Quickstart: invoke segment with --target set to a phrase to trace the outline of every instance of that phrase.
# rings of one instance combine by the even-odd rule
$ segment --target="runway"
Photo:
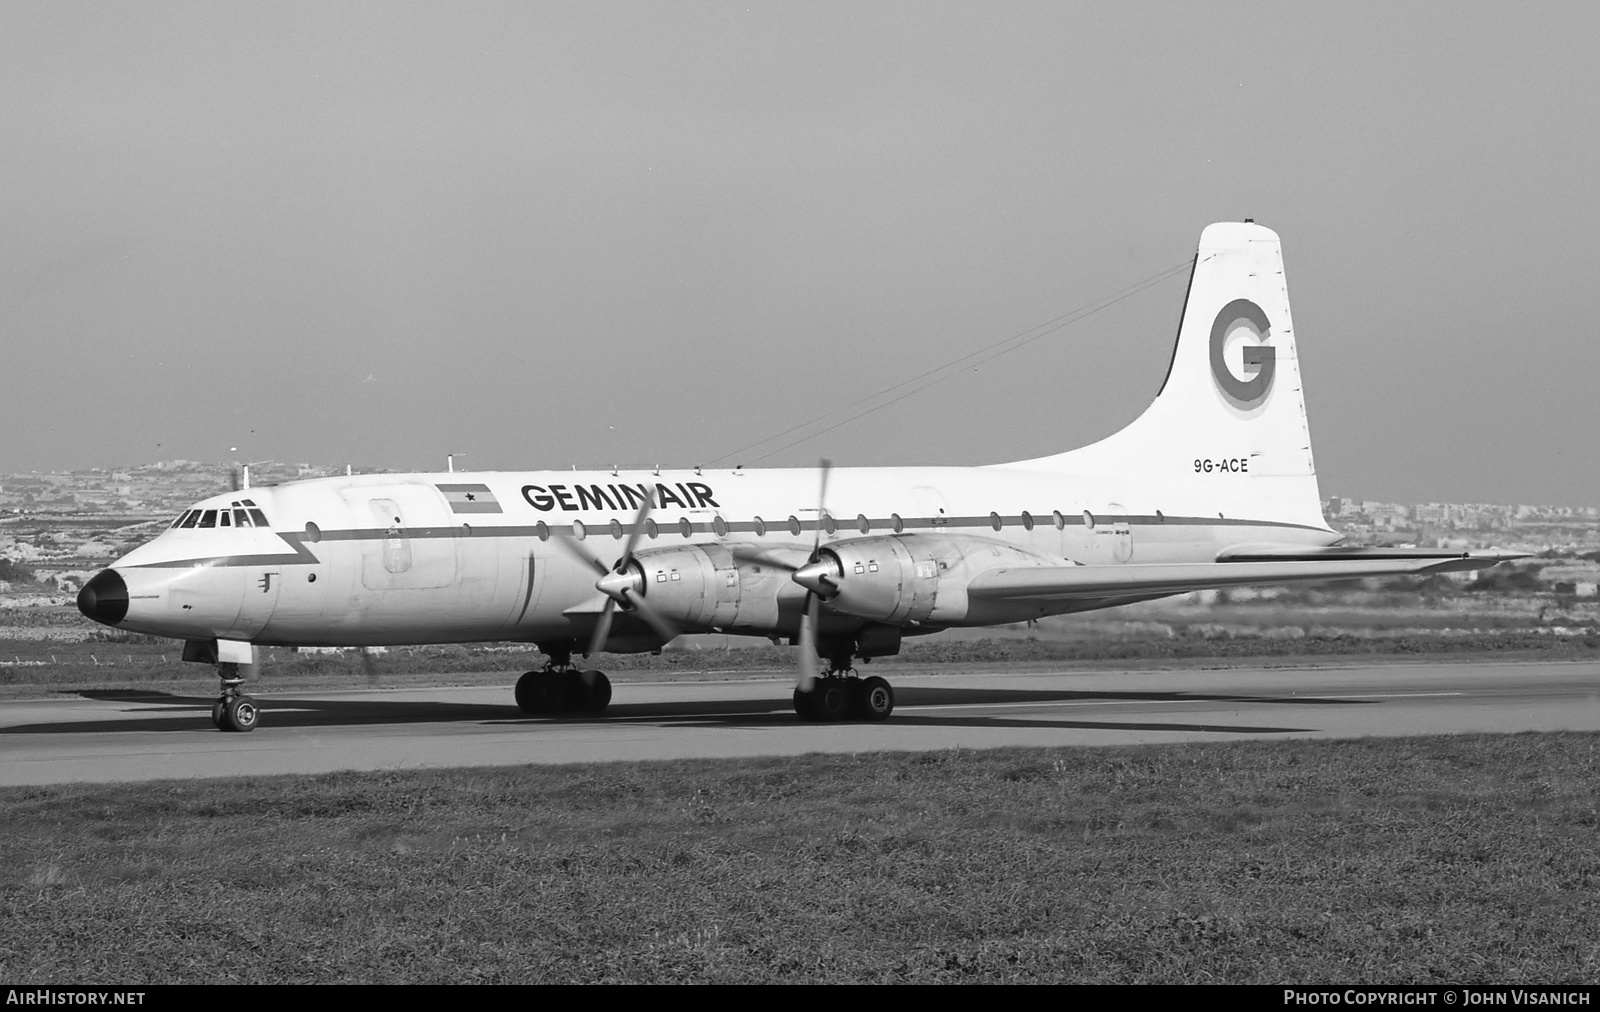
[[[1152,671],[882,672],[896,684],[897,709],[886,723],[807,724],[794,717],[788,680],[617,682],[612,707],[599,719],[526,718],[514,707],[509,686],[371,691],[254,693],[264,709],[262,724],[253,734],[224,734],[210,727],[212,696],[146,692],[96,693],[0,703],[0,786],[542,763],[742,757],[1013,746],[1087,746],[1274,738],[1310,738],[1600,729],[1600,667],[1591,662],[1509,664],[1470,662]]]

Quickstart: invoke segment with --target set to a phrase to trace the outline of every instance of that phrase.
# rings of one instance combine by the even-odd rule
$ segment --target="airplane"
[[[857,673],[853,662],[897,654],[905,638],[1100,609],[1202,589],[1480,569],[1515,555],[1345,546],[1322,516],[1279,236],[1250,221],[1213,224],[1202,231],[1168,372],[1152,404],[1128,426],[1091,445],[1043,457],[985,466],[480,472],[345,475],[232,491],[197,502],[160,534],[89,579],[77,598],[84,616],[119,629],[184,640],[183,660],[216,665],[222,685],[211,716],[219,731],[251,731],[260,722],[259,706],[241,687],[266,646],[375,646],[503,641],[537,644],[546,664],[518,678],[514,700],[528,714],[602,714],[613,694],[607,676],[573,661],[596,653],[658,650],[680,633],[718,633],[786,640],[800,648],[793,709],[804,721],[887,720],[895,706],[889,681]]]

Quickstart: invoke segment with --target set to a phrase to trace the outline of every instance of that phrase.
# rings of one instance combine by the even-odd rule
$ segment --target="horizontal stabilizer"
[[[1417,575],[1486,568],[1516,556],[1461,553],[1415,553],[1402,557],[1319,557],[1314,558],[1155,565],[1079,566],[995,569],[975,576],[968,588],[969,597],[993,601],[1056,600],[1160,596],[1214,588],[1403,575]]]

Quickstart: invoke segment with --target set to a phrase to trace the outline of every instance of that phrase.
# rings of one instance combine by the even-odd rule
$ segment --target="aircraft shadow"
[[[263,729],[477,722],[500,725],[529,725],[638,722],[688,727],[765,728],[794,726],[797,721],[788,692],[777,698],[645,703],[614,703],[603,717],[535,717],[522,714],[514,705],[371,699],[351,700],[304,699],[291,696],[256,696],[263,713]],[[941,715],[903,712],[906,707],[1021,705],[1064,702],[1151,703],[1189,702],[1310,705],[1372,705],[1372,700],[1169,692],[1097,692],[995,689],[904,688],[897,691],[897,704],[903,710],[890,719],[898,726],[1002,728],[1101,729],[1235,733],[1285,733],[1311,731],[1315,728],[1195,723],[1173,721],[1061,720],[1004,714],[956,713]],[[85,698],[136,705],[141,710],[125,717],[18,725],[0,729],[0,734],[94,734],[118,732],[213,732],[209,714],[216,697],[143,690],[121,691],[100,690],[77,693]],[[167,707],[170,715],[150,716],[147,707]]]

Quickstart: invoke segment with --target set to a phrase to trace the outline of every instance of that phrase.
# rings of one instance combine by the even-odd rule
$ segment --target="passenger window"
[[[609,529],[614,539],[620,540],[623,535],[623,527],[618,519],[613,518],[610,522]]]
[[[216,524],[217,511],[213,509],[204,511],[200,519],[198,526],[201,528],[214,528]]]
[[[837,532],[837,525],[832,515],[824,513],[821,520],[822,527],[825,533],[831,535]]]
[[[713,530],[717,537],[724,538],[727,536],[729,529],[725,520],[719,514],[713,518]]]
[[[586,528],[581,520],[575,520],[572,525],[572,530],[574,537],[578,540],[584,540],[586,537]]]
[[[1065,519],[1063,514],[1058,510],[1052,512],[1052,520],[1054,525],[1057,530],[1063,530],[1065,525]]]
[[[652,539],[657,538],[659,531],[657,523],[652,519],[647,519],[645,523],[645,532],[648,537]]]
[[[756,516],[753,521],[753,526],[754,532],[757,537],[763,537],[766,533],[766,525],[762,517]]]
[[[1021,515],[1022,526],[1025,530],[1030,531],[1034,529],[1035,522],[1031,512],[1024,511]]]
[[[680,519],[679,528],[681,535],[685,538],[691,537],[693,532],[693,526],[689,518],[685,517]]]
[[[893,531],[898,534],[904,532],[904,522],[899,514],[895,513],[891,515],[891,523]]]
[[[870,532],[870,520],[863,514],[858,514],[857,521],[857,527],[861,534],[866,534]]]
[[[801,534],[802,528],[800,520],[795,516],[791,515],[788,520],[788,526],[791,534],[797,536]]]
[[[306,539],[312,543],[320,543],[321,539],[321,532],[319,527],[313,522],[308,521],[305,528]]]
[[[1000,516],[996,513],[990,513],[990,520],[992,528],[996,531],[1001,531],[1003,524],[1003,522]]]
[[[548,541],[550,536],[550,528],[546,522],[540,521],[535,526],[535,534],[541,542]]]
[[[1087,529],[1092,530],[1095,528],[1095,518],[1090,511],[1084,510],[1083,515],[1084,521]]]

